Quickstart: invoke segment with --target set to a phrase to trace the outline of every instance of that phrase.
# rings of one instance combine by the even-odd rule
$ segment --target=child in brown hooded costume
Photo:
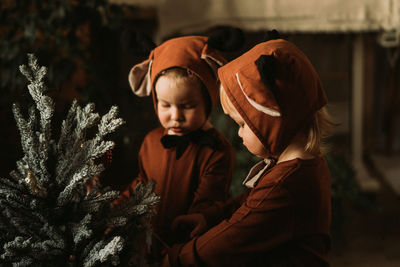
[[[225,63],[224,58],[213,48],[208,44],[208,37],[196,36],[188,36],[168,40],[151,51],[149,58],[131,69],[129,76],[130,85],[134,93],[140,96],[147,96],[152,94],[156,113],[162,126],[153,130],[146,135],[140,149],[139,156],[139,175],[112,205],[117,206],[132,194],[134,189],[139,181],[156,180],[155,192],[161,197],[153,223],[155,235],[167,243],[183,242],[187,238],[183,232],[173,235],[170,230],[172,221],[179,215],[190,213],[207,212],[208,209],[215,209],[214,202],[227,200],[234,161],[234,154],[231,145],[208,121],[212,106],[218,101],[219,86],[216,69]],[[152,254],[153,260],[157,261],[163,247],[159,240],[153,238]]]
[[[312,65],[304,54],[291,43],[281,39],[276,39],[259,44],[246,53],[217,70],[221,81],[221,103],[226,113],[237,122],[240,128],[238,134],[250,152],[264,159],[250,170],[249,174],[243,183],[249,188],[243,194],[234,200],[227,201],[220,206],[224,213],[195,214],[182,216],[178,219],[179,223],[192,223],[197,218],[197,226],[206,224],[212,228],[185,244],[174,245],[168,252],[170,264],[176,266],[329,266],[326,256],[330,246],[330,174],[321,150],[321,138],[332,123],[324,108],[327,102],[320,80]],[[195,231],[200,232],[196,226]]]

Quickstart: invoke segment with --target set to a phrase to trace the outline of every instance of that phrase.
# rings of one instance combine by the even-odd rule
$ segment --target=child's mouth
[[[175,133],[183,133],[184,131],[184,129],[180,127],[171,127],[170,130]]]

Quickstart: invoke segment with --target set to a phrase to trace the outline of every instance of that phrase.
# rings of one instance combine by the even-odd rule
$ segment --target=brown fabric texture
[[[315,112],[323,107],[327,101],[321,82],[314,68],[306,56],[293,44],[281,39],[260,43],[241,56],[222,67],[218,71],[221,82],[229,98],[246,123],[259,139],[272,157],[277,157],[290,142],[293,137],[311,120]],[[261,55],[272,55],[277,61],[274,67],[276,88],[268,88],[262,81],[255,62]],[[257,109],[249,102],[248,98],[262,106],[280,112],[280,116],[272,116],[264,113]]]
[[[184,233],[172,233],[171,228],[172,221],[179,215],[190,213],[198,213],[205,212],[209,209],[219,209],[215,204],[216,201],[225,201],[228,196],[234,162],[234,153],[231,145],[216,129],[212,128],[206,132],[210,134],[217,140],[218,146],[214,149],[207,146],[202,146],[191,142],[181,157],[177,160],[175,155],[176,151],[175,148],[167,149],[162,146],[160,139],[166,134],[166,130],[160,127],[148,133],[143,142],[139,154],[139,164],[140,172],[138,176],[113,204],[118,205],[132,194],[133,190],[136,186],[138,181],[147,181],[152,179],[156,181],[155,191],[161,198],[153,224],[154,230],[163,240],[169,244],[178,242],[182,242],[187,238]],[[163,249],[161,248],[154,248],[157,250]]]
[[[330,221],[330,177],[326,161],[322,157],[309,160],[296,159],[279,163],[268,171],[254,188],[245,192],[246,195],[242,204],[232,215],[229,219],[224,220],[204,234],[194,239],[177,249],[170,250],[177,255],[171,255],[176,266],[312,266],[329,266],[326,256],[330,246],[330,237],[329,233]],[[230,201],[227,205],[233,205]]]

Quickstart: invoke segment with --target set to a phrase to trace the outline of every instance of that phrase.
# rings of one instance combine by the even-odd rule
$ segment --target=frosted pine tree
[[[17,168],[10,173],[10,178],[0,178],[0,266],[93,266],[126,265],[132,255],[136,265],[146,265],[140,253],[132,249],[145,246],[142,239],[151,233],[150,219],[154,212],[153,206],[160,200],[153,191],[154,183],[139,184],[133,196],[117,209],[110,209],[110,204],[120,193],[106,188],[95,187],[88,193],[85,184],[88,180],[100,174],[104,168],[97,159],[114,146],[114,142],[105,140],[106,136],[125,122],[117,116],[117,107],[112,107],[107,114],[101,117],[94,111],[94,103],[81,108],[75,100],[62,124],[58,141],[52,139],[52,130],[51,123],[54,110],[53,100],[44,94],[46,88],[43,80],[46,74],[46,68],[38,66],[36,57],[29,55],[29,66],[21,65],[20,70],[30,83],[28,88],[35,105],[29,109],[27,117],[24,117],[20,107],[14,103],[13,111],[21,137],[23,156],[17,163]],[[114,229],[109,234],[103,234],[108,227]],[[95,133],[88,134],[96,128]]]

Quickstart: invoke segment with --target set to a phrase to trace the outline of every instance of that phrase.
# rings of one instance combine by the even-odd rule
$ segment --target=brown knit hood
[[[214,107],[218,99],[218,89],[219,85],[217,75],[217,68],[226,63],[225,59],[220,55],[218,51],[207,44],[208,37],[198,36],[187,36],[171,39],[166,41],[151,51],[148,59],[132,67],[129,76],[129,81],[132,91],[139,96],[149,96],[153,91],[153,96],[154,104],[156,101],[154,92],[155,88],[155,82],[159,74],[163,71],[174,67],[178,67],[189,70],[200,78],[204,85],[207,89]]]
[[[258,44],[249,51],[218,70],[219,77],[229,99],[246,123],[259,139],[271,156],[278,157],[295,136],[313,117],[316,111],[320,109],[328,102],[317,73],[307,57],[293,44],[282,39],[277,39]]]

